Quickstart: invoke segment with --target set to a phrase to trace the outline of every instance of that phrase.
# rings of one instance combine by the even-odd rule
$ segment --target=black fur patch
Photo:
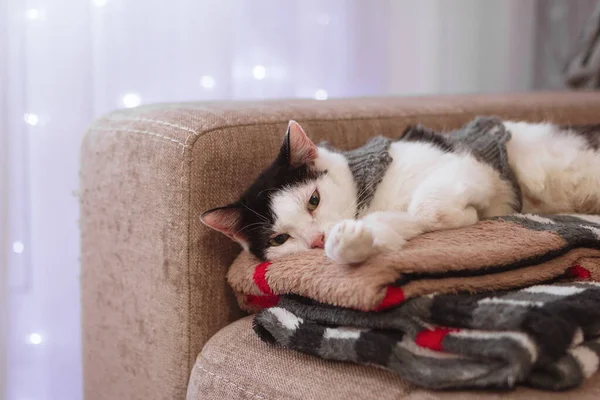
[[[600,124],[596,125],[572,126],[565,126],[560,128],[567,130],[581,137],[585,140],[590,148],[596,151],[600,150]]]
[[[240,231],[248,240],[250,252],[260,259],[265,261],[265,253],[270,237],[275,233],[272,228],[275,221],[275,216],[272,210],[272,197],[286,187],[292,187],[316,179],[325,172],[315,171],[310,165],[305,165],[295,168],[291,168],[289,158],[290,154],[288,137],[287,136],[278,156],[272,164],[264,170],[245,192],[241,196],[239,200],[231,205],[239,207],[241,216]]]
[[[449,152],[455,151],[452,143],[448,140],[447,136],[434,131],[419,124],[420,125],[412,125],[407,127],[402,136],[398,140],[413,142],[425,142],[433,145],[444,151]]]

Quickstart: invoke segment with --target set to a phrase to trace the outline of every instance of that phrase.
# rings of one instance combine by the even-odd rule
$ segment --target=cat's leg
[[[371,256],[384,250],[392,250],[401,248],[406,241],[424,232],[425,226],[419,218],[406,212],[386,211],[388,212],[375,212],[360,220],[346,220],[335,225],[325,243],[325,250],[328,257],[339,263],[359,263]]]
[[[424,226],[421,220],[417,217],[405,212],[385,211],[387,212],[375,212],[366,216],[361,220],[346,220],[335,225],[325,243],[325,250],[328,257],[339,263],[358,263],[379,252],[386,250],[400,249],[406,241],[424,232]]]
[[[325,246],[325,251],[328,257],[338,263],[358,263],[363,261],[375,252],[375,236],[372,227],[368,226],[363,220],[344,220],[333,227],[326,239]]]
[[[405,212],[375,212],[360,220],[346,220],[339,223],[332,229],[325,245],[325,250],[328,257],[339,263],[358,263],[379,252],[400,249],[409,240],[423,233],[438,230],[457,228],[473,224],[478,221],[477,211],[472,207],[467,207],[463,209],[452,209],[443,207],[435,208],[431,205],[425,208],[419,208],[416,214]]]
[[[331,231],[325,245],[326,254],[333,260],[340,263],[358,263],[381,251],[399,249],[409,240],[423,233],[432,231],[457,228],[474,224],[478,221],[478,214],[475,208],[470,205],[469,190],[456,190],[456,185],[433,185],[425,184],[416,191],[406,212],[387,211],[371,213],[361,220],[348,220],[338,223]]]

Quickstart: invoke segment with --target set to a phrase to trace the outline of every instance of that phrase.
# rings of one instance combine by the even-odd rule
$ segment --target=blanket
[[[329,260],[320,248],[272,262],[260,262],[248,253],[243,253],[235,260],[228,273],[228,279],[242,307],[250,312],[277,305],[281,295],[292,294],[312,299],[322,303],[364,311],[384,310],[396,306],[409,299],[434,293],[440,294],[465,292],[476,293],[484,291],[513,289],[561,278],[574,277],[600,279],[600,216],[556,215],[547,216],[519,214],[482,221],[470,227],[424,234],[408,242],[403,249],[375,256],[359,265],[338,265]]]
[[[577,386],[598,369],[600,350],[600,284],[589,282],[575,282],[532,286],[519,290],[473,295],[441,295],[421,296],[384,312],[363,312],[318,303],[312,300],[291,295],[282,297],[277,306],[262,311],[255,316],[254,329],[263,340],[327,359],[363,363],[384,367],[398,373],[405,379],[421,386],[437,389],[460,388],[511,388],[521,382],[540,389],[563,390]]]

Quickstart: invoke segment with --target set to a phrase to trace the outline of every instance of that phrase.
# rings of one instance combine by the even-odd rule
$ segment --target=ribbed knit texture
[[[465,149],[472,153],[479,161],[487,163],[499,172],[501,178],[511,183],[515,196],[515,203],[513,207],[516,212],[522,211],[522,197],[521,190],[514,172],[509,165],[506,144],[511,139],[511,133],[505,129],[501,119],[496,117],[477,117],[462,128],[454,131],[450,133],[449,138],[450,142],[455,149]]]
[[[360,148],[342,153],[346,158],[357,188],[357,216],[370,205],[379,184],[383,178],[389,165],[393,160],[389,153],[389,148],[391,144],[391,140],[383,137],[375,137]]]

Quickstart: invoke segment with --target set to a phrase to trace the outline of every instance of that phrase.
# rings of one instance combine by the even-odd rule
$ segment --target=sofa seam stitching
[[[118,119],[108,118],[107,120],[115,122],[128,122],[143,121],[156,123],[167,126],[174,127],[192,134],[186,137],[185,143],[170,136],[161,135],[153,132],[137,130],[125,128],[97,127],[90,127],[89,130],[106,131],[119,131],[145,134],[161,138],[176,143],[184,148],[189,145],[189,140],[193,137],[201,137],[212,132],[227,129],[239,128],[263,125],[270,125],[283,124],[288,120],[287,118],[279,121],[258,122],[243,124],[222,125],[205,130],[201,127],[197,129],[186,127],[155,119],[145,118],[128,118]],[[460,108],[444,113],[416,113],[392,115],[373,116],[341,118],[329,118],[303,119],[302,122],[343,122],[354,121],[377,120],[385,120],[397,118],[409,118],[420,117],[424,118],[437,117],[441,117],[453,115],[477,115],[478,113]],[[542,109],[527,110],[533,113],[546,112]]]
[[[113,118],[109,117],[103,120],[107,121],[116,122],[137,122],[135,121],[144,122],[149,122],[167,126],[174,128],[177,128],[183,131],[193,133],[197,132],[192,128],[187,127],[169,122],[161,120],[149,118],[141,118],[143,117],[135,118]]]
[[[102,127],[92,127],[88,129],[91,131],[116,132],[126,132],[142,134],[156,137],[175,143],[176,143],[180,146],[185,147],[186,145],[185,143],[172,137],[163,135],[156,133],[144,130],[138,130],[126,128],[106,127],[100,126]]]
[[[203,371],[208,374],[217,377],[218,379],[223,381],[231,385],[240,390],[250,394],[254,397],[260,399],[264,400],[268,400],[268,397],[264,396],[264,394],[260,393],[254,393],[248,390],[243,387],[238,385],[232,381],[208,370],[202,365],[198,363],[196,366]]]
[[[271,125],[284,124],[287,119],[273,122],[260,122],[244,124],[223,125],[205,130],[201,128],[195,130],[163,121],[152,119],[144,119],[140,118],[128,119],[107,119],[114,122],[128,122],[143,121],[152,122],[168,126],[175,127],[190,133],[183,142],[173,137],[163,135],[145,130],[137,130],[129,128],[123,128],[103,126],[97,127],[90,127],[89,131],[118,132],[126,132],[142,134],[152,136],[175,143],[185,149],[190,146],[189,140],[193,138],[198,138],[219,130],[240,128],[263,125]],[[325,122],[348,121],[356,121],[375,120],[399,118],[411,118],[421,116],[425,118],[430,117],[437,117],[466,114],[462,110],[455,113],[427,114],[414,114],[390,116],[350,118],[314,119],[304,119],[303,122]]]
[[[298,120],[302,123],[329,122],[346,122],[355,121],[378,120],[386,120],[398,118],[413,118],[417,117],[422,118],[435,118],[451,116],[461,116],[480,115],[481,113],[477,111],[468,111],[463,108],[441,113],[418,113],[391,115],[361,117],[339,118],[328,118],[306,119]],[[197,139],[213,132],[228,129],[244,128],[249,127],[265,125],[273,125],[284,124],[290,120],[286,119],[275,121],[268,121],[248,123],[243,123],[228,125],[223,125],[204,130],[201,128],[196,129],[193,134],[188,136],[185,141],[185,145],[189,146],[189,141],[193,136]],[[534,109],[530,110],[526,110],[529,115],[540,113],[548,114],[544,109]],[[578,107],[573,107],[577,109]]]
[[[425,118],[430,117],[438,117],[450,115],[453,113],[435,114],[437,113],[429,114],[424,114],[414,113],[416,114],[384,116],[376,116],[353,118],[333,118],[329,119],[325,118],[313,119],[303,119],[299,122],[305,123],[324,122],[344,122],[355,121],[378,120],[384,119],[405,118],[419,117],[421,116]],[[202,137],[215,131],[227,129],[243,128],[264,125],[275,125],[289,123],[289,119],[285,119],[276,121],[271,121],[248,123],[244,123],[229,125],[224,125],[204,130],[198,129],[195,134],[198,137]],[[456,115],[467,114],[463,111],[458,111]]]

